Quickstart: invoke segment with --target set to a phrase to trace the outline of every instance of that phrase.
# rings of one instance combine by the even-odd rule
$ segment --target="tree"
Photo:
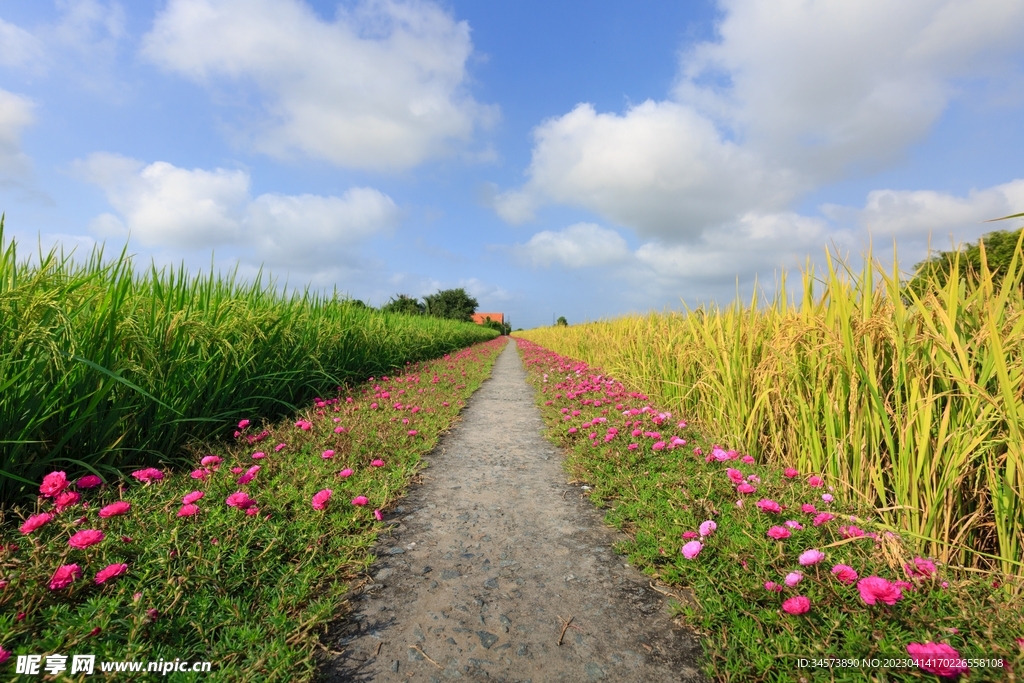
[[[426,310],[426,306],[416,298],[403,294],[399,294],[395,297],[393,297],[380,309],[384,312],[395,313],[399,313],[411,315],[420,315],[424,314]]]
[[[470,322],[479,304],[476,299],[468,295],[462,287],[457,289],[440,290],[435,294],[424,296],[426,314],[436,317]]]
[[[1022,235],[1024,227],[1013,232],[999,231],[986,234],[975,244],[969,244],[965,250],[960,250],[940,252],[930,258],[915,265],[915,275],[905,286],[920,296],[931,287],[945,285],[953,268],[954,261],[958,259],[958,271],[961,277],[968,281],[977,281],[981,271],[981,244],[984,244],[987,265],[995,283],[998,287],[1008,274],[1009,266]],[[1022,269],[1021,260],[1019,256],[1016,277],[1020,280]]]
[[[482,324],[485,327],[497,330],[499,334],[506,335],[510,334],[511,328],[509,324],[503,324],[501,321],[491,320],[488,316]]]
[[[556,325],[559,326],[568,326],[568,322],[566,318],[564,316],[560,316],[557,320]]]

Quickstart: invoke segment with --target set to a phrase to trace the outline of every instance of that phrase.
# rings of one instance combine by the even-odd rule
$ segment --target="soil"
[[[646,683],[706,680],[698,671],[700,648],[696,637],[669,618],[667,596],[651,587],[650,579],[628,565],[611,547],[625,536],[603,525],[602,514],[587,500],[582,487],[567,484],[560,450],[541,436],[545,428],[513,341],[498,358],[491,377],[468,403],[461,420],[428,458],[421,483],[387,518],[391,529],[380,537],[370,581],[351,598],[351,613],[327,632],[318,666],[322,681],[492,681],[511,682],[642,681]]]

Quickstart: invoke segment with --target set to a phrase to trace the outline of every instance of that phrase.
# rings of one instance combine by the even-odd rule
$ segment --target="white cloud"
[[[92,220],[90,227],[97,236],[124,236],[129,231],[144,246],[191,250],[233,245],[252,252],[253,257],[270,265],[319,266],[355,262],[358,246],[372,236],[391,232],[402,214],[389,196],[371,188],[351,188],[341,196],[263,194],[253,199],[249,195],[250,179],[247,172],[240,170],[183,169],[162,161],[149,164],[117,155],[97,153],[73,165],[78,176],[102,188],[117,214],[105,213]]]
[[[37,37],[30,32],[14,24],[7,22],[0,18],[0,66],[9,67],[27,67],[35,64],[42,59],[44,52],[43,44]]]
[[[451,151],[451,143],[469,141],[475,128],[493,119],[497,110],[475,102],[465,91],[466,61],[472,51],[468,23],[456,21],[438,6],[427,1],[365,0],[350,9],[340,6],[335,21],[324,21],[300,0],[171,0],[143,41],[143,54],[160,66],[212,87],[223,81],[244,85],[254,84],[263,97],[265,120],[248,131],[254,148],[279,157],[297,152],[348,167],[375,169],[404,169]]]
[[[742,216],[784,214],[801,195],[849,173],[878,168],[899,159],[913,143],[922,140],[965,82],[1020,80],[1019,65],[1024,28],[1024,4],[1016,0],[942,1],[929,0],[836,2],[720,0],[722,15],[715,40],[699,44],[681,54],[679,78],[669,99],[634,105],[621,114],[596,112],[590,104],[580,104],[566,114],[541,122],[534,131],[534,147],[526,184],[495,196],[494,209],[509,223],[531,220],[539,208],[551,204],[578,207],[661,242],[690,244],[709,231],[740,221]]]
[[[34,122],[33,110],[34,105],[30,98],[0,89],[0,185],[22,185],[31,173],[31,163],[29,157],[21,150],[21,135],[23,130]]]
[[[517,245],[513,250],[520,260],[534,266],[548,266],[559,264],[569,268],[578,268],[609,265],[627,259],[630,254],[626,241],[616,232],[591,223],[579,223],[570,226],[561,231],[543,231],[536,234],[524,245]]]

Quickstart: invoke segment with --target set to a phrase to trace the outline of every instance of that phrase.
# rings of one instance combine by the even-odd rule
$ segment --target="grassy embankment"
[[[408,485],[421,461],[486,376],[504,340],[496,339],[430,362],[418,362],[495,335],[477,326],[380,313],[314,296],[282,298],[268,288],[235,286],[234,281],[154,272],[136,279],[125,256],[106,265],[96,253],[85,267],[45,254],[40,268],[17,264],[13,244],[0,251],[0,409],[7,504],[0,509],[0,670],[14,674],[14,655],[66,655],[89,654],[98,661],[211,660],[214,670],[202,680],[307,680],[312,677],[317,639],[324,625],[337,615],[348,585],[373,559],[369,551],[380,527],[374,510],[386,510]],[[393,370],[398,374],[362,384],[352,382]]]

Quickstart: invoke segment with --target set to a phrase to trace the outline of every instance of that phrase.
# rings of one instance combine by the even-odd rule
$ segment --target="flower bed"
[[[349,583],[374,561],[371,552],[384,512],[401,495],[442,432],[450,428],[466,398],[479,387],[507,339],[500,338],[430,362],[408,366],[404,374],[375,380],[316,403],[285,423],[258,426],[243,419],[232,444],[195,452],[195,470],[180,473],[151,468],[136,470],[128,481],[104,483],[97,475],[69,477],[62,471],[47,473],[34,509],[8,511],[0,522],[0,671],[13,670],[12,654],[93,654],[97,661],[179,659],[214,662],[210,680],[309,680],[314,673],[313,654],[322,627],[337,616]]]
[[[1003,576],[961,572],[915,554],[895,531],[880,525],[872,509],[856,505],[817,473],[761,466],[752,457],[709,442],[680,419],[651,406],[646,395],[634,392],[583,363],[564,358],[524,339],[517,340],[553,440],[568,449],[567,469],[575,480],[589,484],[592,501],[609,507],[607,519],[632,538],[619,549],[637,566],[669,585],[687,587],[693,601],[676,606],[680,615],[703,636],[706,672],[716,679],[744,681],[863,680],[884,670],[889,681],[969,675],[971,680],[1007,680],[1014,670],[1024,672],[1024,610]]]

